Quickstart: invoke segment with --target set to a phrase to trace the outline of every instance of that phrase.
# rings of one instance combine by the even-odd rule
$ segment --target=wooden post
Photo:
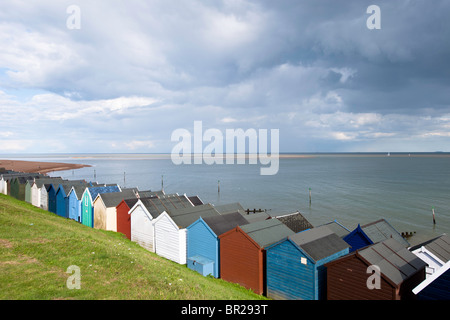
[[[164,184],[163,179],[163,175],[161,175],[161,190],[164,191]]]
[[[220,180],[218,180],[218,193],[220,193]]]
[[[432,210],[433,222],[434,226],[436,224],[435,217],[434,206],[432,206]]]
[[[309,203],[311,207],[311,188],[309,188]]]

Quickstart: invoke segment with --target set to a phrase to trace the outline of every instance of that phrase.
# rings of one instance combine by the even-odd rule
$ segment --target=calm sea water
[[[336,220],[351,230],[359,224],[364,224],[383,218],[387,219],[398,231],[417,232],[409,241],[413,245],[450,231],[450,153],[439,153],[435,154],[367,154],[316,154],[292,158],[280,158],[278,174],[271,176],[259,175],[260,165],[241,164],[227,165],[173,165],[169,155],[139,154],[74,154],[4,155],[0,158],[13,158],[18,160],[51,161],[88,164],[93,167],[51,173],[50,176],[60,176],[67,179],[82,179],[104,183],[116,183],[123,187],[137,187],[141,190],[160,190],[163,184],[166,193],[175,193],[199,196],[203,201],[217,204],[240,202],[244,208],[266,209],[272,214],[289,213],[298,210],[314,225]],[[433,225],[432,205],[435,209],[436,225]],[[311,188],[311,206],[309,202],[309,188]],[[220,193],[217,191],[220,180]]]

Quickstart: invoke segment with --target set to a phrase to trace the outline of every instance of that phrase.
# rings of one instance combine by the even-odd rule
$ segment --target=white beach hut
[[[165,211],[170,212],[170,211],[182,208],[193,207],[193,205],[185,195],[171,194],[167,195],[155,196],[140,198],[129,211],[130,219],[130,225],[131,241],[135,242],[150,251],[155,253],[154,227],[153,220]]]

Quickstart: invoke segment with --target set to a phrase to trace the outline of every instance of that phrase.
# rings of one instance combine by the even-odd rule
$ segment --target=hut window
[[[301,263],[305,265],[307,264],[307,259],[303,257],[301,257]]]

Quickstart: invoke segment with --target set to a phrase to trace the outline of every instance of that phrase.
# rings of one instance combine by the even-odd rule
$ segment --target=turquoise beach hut
[[[98,194],[102,193],[115,192],[121,192],[120,186],[116,185],[109,185],[107,186],[101,186],[87,187],[83,193],[81,201],[81,222],[82,224],[90,227],[94,227],[94,213],[93,202]]]

